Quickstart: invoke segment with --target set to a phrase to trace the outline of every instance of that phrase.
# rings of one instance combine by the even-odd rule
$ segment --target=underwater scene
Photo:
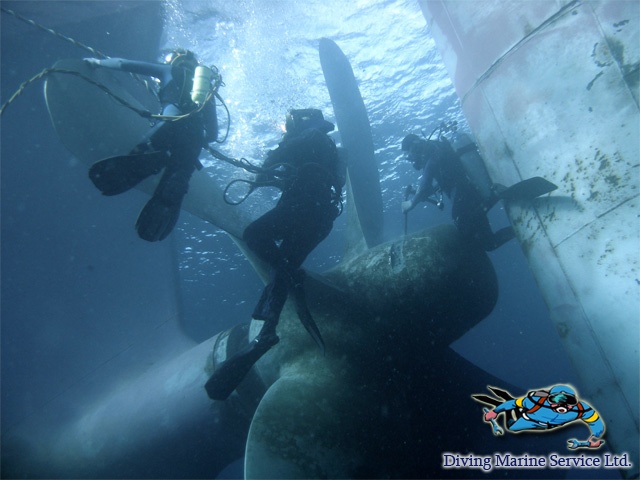
[[[638,197],[640,157],[640,4],[634,0],[352,0],[285,0],[9,1],[0,2],[1,332],[1,478],[537,478],[580,479],[639,478],[640,303]]]

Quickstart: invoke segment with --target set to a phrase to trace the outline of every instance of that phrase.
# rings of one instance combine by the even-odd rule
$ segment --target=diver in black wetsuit
[[[187,191],[190,178],[196,168],[202,168],[198,158],[202,148],[217,138],[218,128],[215,104],[211,97],[196,104],[191,96],[196,68],[199,64],[194,54],[187,50],[177,49],[168,56],[165,64],[141,62],[117,58],[103,59],[87,58],[86,62],[94,66],[115,69],[156,78],[160,81],[159,99],[162,105],[162,115],[175,118],[160,120],[128,155],[108,158],[97,162],[91,167],[89,175],[95,186],[105,195],[117,195],[130,189],[149,176],[164,172],[154,193],[139,215],[136,224],[136,230],[141,238],[148,241],[162,241],[172,230],[178,219],[183,198]]]
[[[514,232],[511,226],[503,228],[494,234],[487,218],[486,212],[501,198],[497,193],[493,199],[485,202],[465,173],[464,168],[452,146],[446,141],[425,140],[413,134],[408,134],[402,142],[402,149],[412,163],[415,169],[423,171],[419,186],[412,198],[405,200],[402,204],[403,213],[408,212],[421,202],[428,201],[429,197],[440,190],[452,200],[452,215],[454,223],[463,237],[478,245],[486,251],[493,251],[514,237]]]
[[[296,304],[296,310],[303,324],[322,349],[324,348],[320,334],[306,306],[303,289],[304,272],[300,267],[307,256],[330,232],[341,207],[341,192],[346,179],[346,166],[340,162],[335,142],[326,134],[334,129],[334,125],[324,119],[321,111],[314,109],[288,111],[285,135],[277,148],[269,153],[263,165],[265,171],[276,173],[275,177],[258,176],[256,184],[277,186],[283,192],[276,206],[246,228],[243,237],[248,247],[271,267],[271,277],[252,315],[254,319],[263,320],[264,324],[258,336],[244,349],[219,366],[207,383],[206,388],[210,398],[220,400],[227,398],[258,359],[279,341],[275,330],[287,297],[291,292]]]

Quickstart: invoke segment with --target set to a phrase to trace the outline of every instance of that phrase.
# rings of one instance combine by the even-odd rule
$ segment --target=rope
[[[201,111],[208,102],[215,98],[219,100],[227,114],[227,128],[222,140],[215,139],[217,143],[223,143],[228,137],[230,131],[231,117],[228,107],[218,92],[219,88],[224,85],[221,75],[216,67],[210,67],[214,73],[216,79],[205,101],[194,110],[183,115],[173,116],[154,114],[147,110],[139,109],[114,93],[106,86],[76,71],[52,68],[45,69],[30,79],[21,84],[17,91],[0,108],[0,116],[4,113],[5,109],[18,97],[22,94],[28,85],[48,75],[55,73],[74,75],[97,87],[125,107],[133,111],[142,117],[163,121],[178,121]],[[227,156],[206,145],[206,150],[214,157],[251,173],[268,176],[274,179],[288,175],[281,170],[277,170],[282,167],[292,167],[287,164],[279,164],[265,169],[254,165],[244,158],[236,159]],[[28,24],[66,41],[87,51],[95,57],[110,58],[109,56],[72,38],[59,33],[19,14],[12,10],[0,6],[0,11],[7,13]],[[246,180],[239,179],[231,182],[225,189],[225,194],[232,185],[239,182],[251,183],[252,187],[247,195],[251,193],[256,186],[261,186],[261,182],[253,182]],[[141,81],[149,88],[149,83],[141,79],[136,75],[132,75]],[[245,200],[245,196],[239,203]]]
[[[228,183],[223,192],[223,198],[224,202],[231,206],[235,206],[239,205],[245,201],[253,191],[256,188],[260,186],[257,182],[252,181],[243,179],[235,179]],[[248,192],[242,197],[237,201],[232,201],[228,199],[228,190],[237,183],[246,183],[250,185]]]
[[[178,116],[169,116],[154,114],[150,112],[138,109],[134,107],[108,90],[105,86],[86,77],[77,72],[63,70],[61,69],[46,69],[21,85],[18,90],[0,109],[0,117],[7,106],[15,100],[24,90],[27,85],[50,73],[63,73],[76,75],[93,84],[110,95],[125,107],[129,108],[145,118],[152,118],[157,120],[176,121],[187,117],[202,110],[207,103],[214,97],[220,101],[227,114],[227,128],[224,137],[220,140],[216,139],[216,143],[223,143],[227,138],[229,134],[231,121],[231,115],[224,101],[218,93],[218,89],[225,85],[217,68],[214,65],[211,69],[214,73],[216,79],[212,87],[211,92],[205,101],[196,109],[184,115]],[[87,51],[95,57],[110,58],[109,56],[89,46],[77,41],[72,38],[59,33],[19,14],[12,10],[0,6],[0,11],[7,13],[28,24],[66,41]],[[138,75],[131,73],[132,77],[144,84],[148,92],[157,97],[157,93],[148,81],[139,77]]]
[[[207,145],[205,148],[212,156],[220,160],[222,160],[232,165],[246,170],[251,173],[259,173],[262,169],[252,164],[244,158],[236,159],[229,157]]]
[[[28,24],[36,27],[55,36],[71,43],[79,47],[88,51],[94,56],[105,58],[111,58],[103,53],[93,48],[79,42],[71,38],[57,32],[49,28],[43,26],[30,19],[26,18],[12,10],[1,7],[0,8],[1,11],[11,15],[20,20]]]
[[[229,110],[226,104],[219,94],[216,89],[215,93],[215,97],[220,101],[226,112],[227,116],[227,126],[225,134],[221,141],[216,139],[217,144],[218,143],[224,143],[228,137],[230,130],[231,119],[231,115]],[[221,80],[221,85],[225,85],[222,82]]]
[[[267,181],[259,182],[244,179],[235,179],[228,183],[223,192],[223,198],[225,203],[235,206],[243,202],[256,188],[264,186],[274,186],[273,180],[280,179],[287,177],[292,177],[296,175],[296,170],[292,165],[284,163],[276,164],[266,168],[255,165],[244,158],[236,159],[228,156],[214,149],[207,144],[204,148],[214,157],[230,164],[235,167],[243,169],[248,172],[270,178]],[[250,185],[249,190],[246,195],[236,202],[228,200],[228,190],[237,183],[246,183]],[[285,170],[280,170],[283,166]]]
[[[42,30],[56,37],[66,41],[89,52],[95,57],[106,58],[110,58],[109,56],[99,51],[72,38],[55,31],[21,15],[14,11],[0,6],[1,11],[11,15],[20,20],[26,23]],[[148,92],[157,97],[157,93],[150,82],[133,73],[129,73],[132,77],[143,84]]]
[[[313,163],[305,164],[298,168],[293,167],[291,164],[281,163],[265,168],[254,165],[244,158],[236,159],[227,156],[215,150],[207,145],[205,148],[211,155],[236,167],[241,168],[251,173],[263,175],[270,178],[269,180],[258,182],[245,179],[235,179],[228,183],[223,192],[223,200],[229,205],[236,206],[244,202],[255,189],[264,186],[275,186],[273,180],[288,178],[296,178],[300,169],[317,164]],[[231,187],[238,183],[245,183],[250,185],[248,192],[237,201],[228,200],[228,192]],[[341,194],[336,188],[332,195],[332,203],[337,207],[337,216],[341,215],[343,211],[343,203]],[[327,170],[323,167],[317,166],[323,170]],[[284,171],[278,169],[285,167]]]
[[[111,91],[108,87],[86,76],[79,72],[71,70],[52,68],[47,68],[23,83],[7,102],[0,107],[0,117],[4,112],[7,106],[14,101],[17,97],[21,95],[28,85],[48,75],[55,73],[66,74],[76,76],[93,85],[100,89],[119,103],[125,107],[133,111],[142,117],[147,118],[164,121],[177,121],[188,117],[201,111],[204,107],[214,96],[217,92],[211,91],[204,102],[197,108],[183,115],[175,116],[170,116],[153,113],[147,110],[140,109],[132,105],[127,101]]]
[[[5,104],[0,107],[0,117],[4,112],[4,111],[16,98],[22,94],[26,87],[35,81],[53,73],[67,74],[77,76],[99,88],[116,100],[119,103],[135,112],[145,118],[171,119],[175,117],[164,117],[161,115],[156,115],[146,110],[139,109],[128,103],[128,102],[112,92],[104,85],[91,79],[77,71],[52,68],[46,68],[30,79],[22,83],[18,89]]]

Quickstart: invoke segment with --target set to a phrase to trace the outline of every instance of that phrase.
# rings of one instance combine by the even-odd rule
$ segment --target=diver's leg
[[[272,324],[276,325],[287,298],[289,283],[289,277],[288,273],[282,270],[276,270],[272,280],[264,289],[252,315],[252,318],[265,321]]]
[[[462,235],[471,242],[486,251],[494,251],[498,246],[489,222],[484,212],[480,210],[468,212],[466,216],[461,216],[461,225],[463,226],[461,230]]]
[[[105,195],[116,195],[124,192],[134,187],[149,176],[157,174],[170,163],[179,162],[183,160],[172,155],[168,152],[182,152],[189,163],[197,163],[203,136],[201,121],[195,117],[173,122],[161,121],[151,128],[133,149],[126,155],[112,157],[96,162],[89,171],[89,177],[97,188]],[[180,110],[173,105],[167,105],[163,111],[164,115],[181,115]]]
[[[280,247],[280,253],[290,266],[290,271],[293,272],[299,268],[310,253],[328,236],[331,231],[335,217],[335,208],[331,205],[319,205],[312,203],[307,205],[300,205],[288,212],[290,216],[290,228],[285,231]]]
[[[471,191],[471,187],[457,187],[453,193],[452,200],[452,219],[462,238],[471,243],[478,244],[480,239],[478,235],[478,220],[479,216],[485,216],[481,208],[473,203],[473,196]],[[489,234],[491,232],[489,227]]]
[[[255,363],[273,346],[279,342],[279,338],[276,333],[276,328],[280,314],[286,301],[288,288],[286,277],[276,272],[274,279],[264,290],[260,300],[253,314],[253,319],[264,320],[263,326],[256,338],[250,342],[248,346],[225,361],[217,368],[207,382],[205,388],[210,398],[217,400],[225,400],[241,382]]]
[[[496,232],[493,236],[493,241],[489,248],[485,251],[491,251],[496,249],[500,247],[515,237],[515,233],[512,227],[508,226],[501,229]]]
[[[169,162],[170,157],[166,150],[152,147],[152,139],[162,128],[165,122],[161,122],[148,132],[134,148],[126,155],[115,156],[98,161],[92,165],[89,171],[89,177],[95,186],[105,195],[110,196],[119,194],[129,190],[151,175],[158,174]]]
[[[509,422],[508,429],[511,431],[518,432],[528,430],[538,430],[543,429],[538,423],[530,420],[525,419],[524,417],[519,417],[515,422]]]
[[[320,207],[313,205],[302,209],[306,214],[294,219],[296,228],[289,233],[283,240],[280,247],[283,256],[288,262],[287,274],[289,291],[294,300],[297,315],[303,325],[324,354],[325,346],[320,331],[315,322],[307,304],[304,286],[305,273],[301,266],[308,255],[330,233],[335,215],[335,208],[331,205]]]
[[[220,365],[206,383],[205,388],[210,398],[216,400],[225,400],[238,386],[256,362],[273,346],[279,342],[279,338],[276,333],[276,327],[282,310],[286,301],[288,292],[288,284],[286,276],[276,270],[273,279],[265,288],[252,316],[256,319],[264,321],[263,327],[257,337],[245,348],[228,359]]]
[[[483,205],[482,200],[475,190],[470,187],[457,189],[454,196],[452,208],[452,215],[456,226],[464,239],[486,251],[492,251],[514,237],[513,231],[510,227],[500,230],[495,236],[492,230]]]
[[[288,213],[280,202],[276,207],[269,211],[247,226],[243,234],[243,239],[250,250],[257,254],[259,258],[275,269],[281,266],[283,262],[283,257],[276,242],[282,239],[283,232],[290,228],[290,222]]]
[[[123,156],[112,157],[99,161],[92,165],[89,171],[89,177],[95,186],[101,191],[103,195],[112,196],[125,192],[134,187],[151,175],[157,174],[169,163],[169,157],[166,152],[160,151],[153,151],[144,153],[131,154]]]
[[[270,324],[265,323],[258,336],[245,348],[228,359],[218,366],[205,385],[205,388],[209,397],[215,400],[226,400],[242,381],[254,364],[272,347],[277,344],[279,340],[275,332],[275,327]]]
[[[250,224],[243,233],[243,239],[249,248],[272,268],[271,277],[271,282],[265,287],[251,317],[266,321],[265,328],[272,328],[275,335],[275,327],[287,298],[290,280],[290,267],[287,260],[283,256],[280,248],[276,242],[282,239],[282,233],[291,227],[291,218],[285,203],[281,201],[271,210]]]

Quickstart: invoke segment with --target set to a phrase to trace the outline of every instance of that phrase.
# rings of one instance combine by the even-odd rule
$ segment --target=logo
[[[601,438],[605,432],[605,426],[597,411],[589,404],[579,399],[575,389],[568,385],[557,385],[547,388],[530,391],[524,396],[516,398],[506,391],[492,386],[487,387],[493,396],[485,394],[474,394],[470,396],[475,400],[492,408],[484,408],[484,421],[490,424],[494,435],[502,435],[507,431],[513,433],[519,433],[524,431],[537,432],[542,432],[566,426],[572,422],[581,421],[587,425],[591,434],[588,439],[582,440],[573,438],[567,440],[567,448],[573,450],[585,448],[590,449],[599,449],[605,442]],[[503,425],[499,423],[501,415],[505,417]]]
[[[596,410],[586,401],[579,399],[575,388],[569,385],[555,385],[550,387],[530,391],[521,397],[515,397],[505,390],[492,386],[487,387],[492,395],[480,393],[471,395],[472,399],[484,405],[482,420],[490,426],[492,435],[502,436],[508,433],[517,434],[523,432],[540,433],[564,427],[574,422],[582,422],[588,427],[590,435],[584,441],[573,438],[567,439],[567,449],[574,451],[579,449],[596,450],[606,443],[602,438],[605,432],[605,424]],[[563,455],[556,453],[541,456],[527,454],[495,453],[491,455],[463,454],[452,452],[442,452],[442,469],[476,469],[486,473],[496,469],[589,469],[610,468],[625,469],[633,466],[628,453],[617,455],[606,453],[602,455],[584,454]]]

